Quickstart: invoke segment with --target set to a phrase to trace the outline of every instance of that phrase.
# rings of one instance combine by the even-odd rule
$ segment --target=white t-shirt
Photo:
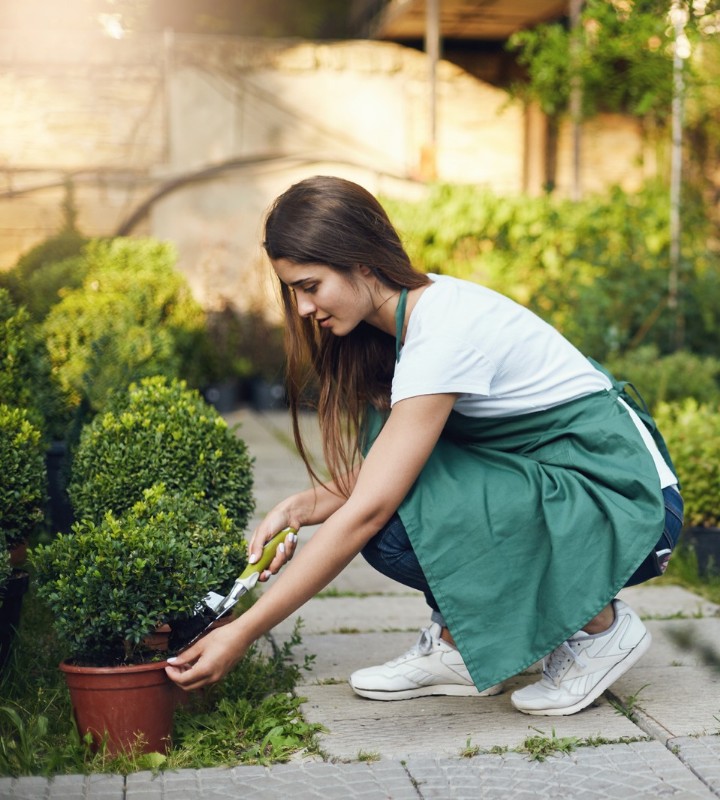
[[[506,417],[544,410],[611,387],[610,380],[600,372],[562,335],[532,312],[508,298],[481,285],[449,277],[430,274],[431,284],[420,296],[410,316],[405,340],[392,382],[391,405],[410,397],[428,394],[459,393],[454,410],[469,417]],[[662,488],[677,482],[640,419],[626,406],[656,462]]]

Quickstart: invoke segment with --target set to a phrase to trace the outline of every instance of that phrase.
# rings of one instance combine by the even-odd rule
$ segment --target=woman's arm
[[[422,469],[438,439],[455,401],[455,395],[440,394],[409,398],[396,404],[361,467],[351,496],[329,516],[274,583],[249,610],[233,622],[209,634],[179,656],[168,670],[169,676],[185,689],[194,689],[218,680],[230,670],[254,641],[290,615],[334,579],[398,508]]]

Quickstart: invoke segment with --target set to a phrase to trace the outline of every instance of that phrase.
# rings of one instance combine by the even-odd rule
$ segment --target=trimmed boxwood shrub
[[[51,360],[61,387],[67,393],[74,407],[84,403],[94,412],[103,410],[110,394],[145,376],[161,374],[171,377],[185,377],[197,383],[198,374],[197,353],[205,338],[205,317],[201,307],[193,298],[185,278],[175,269],[176,253],[172,245],[151,239],[116,238],[108,241],[92,241],[83,252],[85,277],[81,287],[65,292],[60,301],[51,308],[42,326]]]
[[[31,423],[25,410],[0,403],[0,501],[0,526],[7,540],[7,546],[11,548],[27,539],[44,516],[46,493],[45,451],[40,430]]]
[[[37,571],[38,593],[52,610],[55,629],[68,648],[69,657],[86,665],[108,665],[141,661],[144,657],[143,639],[158,625],[192,613],[195,606],[210,589],[230,588],[227,576],[237,577],[246,562],[246,548],[243,539],[232,534],[233,525],[222,507],[213,510],[198,504],[190,495],[169,492],[161,483],[145,491],[141,499],[123,514],[106,513],[98,522],[86,519],[75,524],[70,534],[59,534],[50,544],[37,546],[31,553],[31,560]]]
[[[718,405],[700,404],[695,399],[688,399],[680,404],[660,404],[655,412],[655,418],[663,434],[677,470],[685,506],[685,522],[687,526],[716,527],[720,525],[720,438],[720,409]]]
[[[252,460],[244,443],[213,408],[183,382],[156,376],[134,384],[114,397],[109,410],[84,427],[73,462],[69,492],[76,518],[87,518],[98,523],[107,511],[120,515],[141,498],[143,491],[157,482],[163,482],[169,491],[190,494],[199,505],[215,508],[220,504],[225,507],[236,531],[243,532],[254,509],[252,490]]]

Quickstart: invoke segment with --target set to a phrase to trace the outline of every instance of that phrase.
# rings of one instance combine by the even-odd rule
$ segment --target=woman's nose
[[[297,297],[297,305],[298,311],[301,317],[311,316],[315,312],[316,308],[315,304],[305,295]]]

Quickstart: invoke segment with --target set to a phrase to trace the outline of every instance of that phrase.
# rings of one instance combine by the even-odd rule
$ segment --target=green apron
[[[655,464],[627,410],[618,402],[618,383],[613,388],[543,411],[507,418],[473,419],[453,411],[431,455],[398,511],[434,596],[479,691],[527,668],[576,632],[610,602],[658,541],[664,526],[664,503]],[[366,454],[383,425],[383,416],[371,409],[366,422],[363,450]],[[405,303],[398,313],[398,356]]]

